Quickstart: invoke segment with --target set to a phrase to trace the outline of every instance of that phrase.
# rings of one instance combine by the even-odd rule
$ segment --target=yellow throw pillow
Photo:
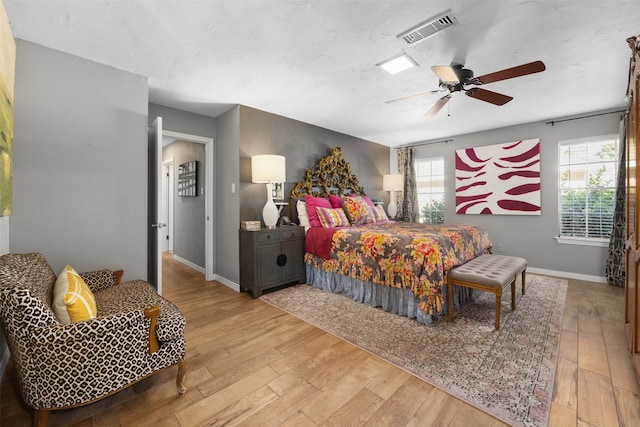
[[[61,323],[69,323],[96,318],[96,304],[94,295],[81,277],[71,266],[67,265],[58,277],[54,286],[53,295],[53,307],[55,315]]]

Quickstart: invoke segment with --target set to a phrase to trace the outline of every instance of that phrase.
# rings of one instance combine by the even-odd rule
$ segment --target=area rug
[[[494,330],[495,294],[476,291],[474,301],[463,305],[454,322],[439,321],[430,326],[356,302],[343,295],[327,293],[307,285],[298,285],[262,295],[261,299],[369,352],[376,355],[458,398],[511,425],[532,426],[547,426],[551,405],[563,312],[568,281],[561,279],[528,274],[526,292],[523,296],[518,282],[516,311],[511,310],[511,292],[507,289],[503,295],[500,331]]]

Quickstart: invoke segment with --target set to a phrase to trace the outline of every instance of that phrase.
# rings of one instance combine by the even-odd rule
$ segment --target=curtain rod
[[[594,117],[604,115],[619,113],[627,111],[623,109],[624,110],[617,110],[609,112],[600,113],[588,115],[572,118],[558,120],[554,120],[547,122],[544,123],[546,124],[550,124],[553,126],[557,123],[581,119]]]
[[[398,148],[415,147],[424,145],[428,145],[440,143],[447,143],[453,141],[453,139],[445,139],[441,140],[427,142],[413,143],[401,145],[395,148],[398,149]]]

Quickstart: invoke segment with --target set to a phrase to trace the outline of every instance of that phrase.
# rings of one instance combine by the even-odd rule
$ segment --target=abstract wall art
[[[462,214],[541,215],[540,180],[540,139],[529,139],[509,143],[456,150],[455,157],[456,214]]]
[[[14,99],[14,90],[16,46],[3,3],[0,2],[0,216],[10,215],[12,211],[12,174],[13,134]]]

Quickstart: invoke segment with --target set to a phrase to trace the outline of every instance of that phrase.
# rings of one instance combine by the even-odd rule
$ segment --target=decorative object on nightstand
[[[263,209],[263,220],[267,228],[271,229],[275,228],[279,218],[279,212],[273,200],[272,191],[272,185],[275,183],[283,183],[286,179],[286,160],[284,156],[276,155],[256,155],[251,158],[252,162],[252,182],[257,183],[265,183],[267,188],[267,201]]]
[[[395,191],[403,191],[404,181],[402,174],[389,174],[383,176],[383,191],[390,191],[390,202],[387,208],[387,211],[390,219],[394,219],[397,213],[397,209],[395,197]]]
[[[274,229],[264,229],[253,231],[240,229],[240,290],[251,290],[253,298],[258,298],[264,290],[295,282],[303,284],[306,280],[306,271],[304,261],[304,227],[298,226],[287,226]]]

